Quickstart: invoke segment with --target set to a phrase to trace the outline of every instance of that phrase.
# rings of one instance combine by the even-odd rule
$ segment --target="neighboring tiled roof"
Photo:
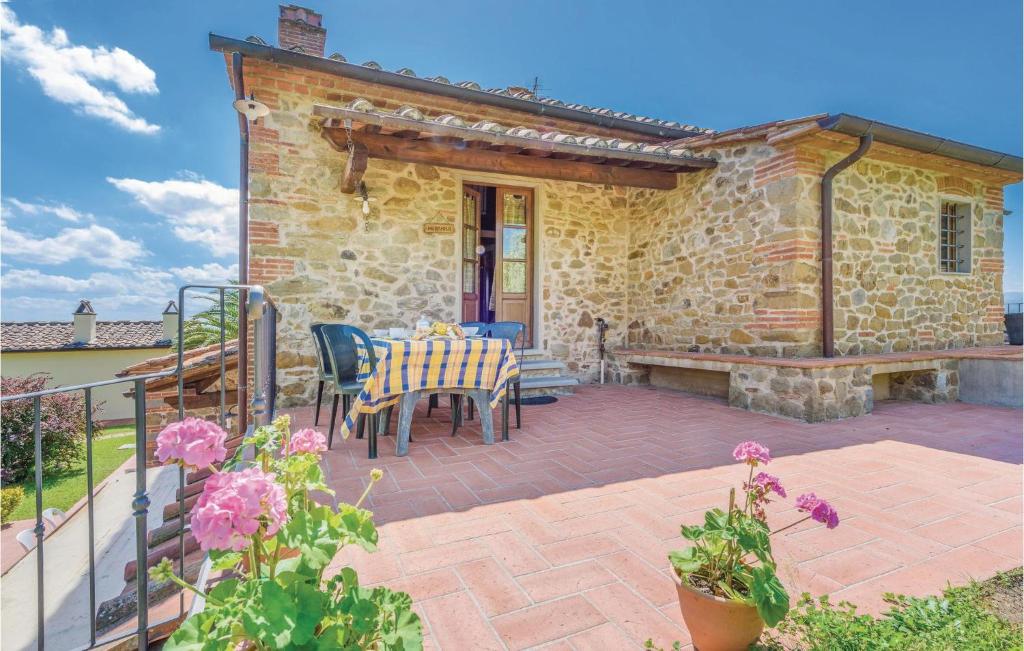
[[[443,76],[421,77],[422,79],[436,83],[455,86],[528,101],[550,106],[556,106],[582,112],[608,116],[640,123],[694,132],[694,134],[713,133],[712,130],[673,121],[657,119],[609,109],[576,103],[567,103],[557,99],[535,95],[525,87],[511,86],[504,88],[483,88],[474,81],[453,82]],[[392,73],[420,79],[411,68],[403,67]],[[380,64],[374,61],[368,61],[359,65],[369,69],[385,72]],[[257,36],[250,36],[244,40],[259,45],[268,45],[265,40]],[[344,63],[350,63],[341,53],[334,53],[326,58]],[[306,54],[299,46],[291,50]]]
[[[543,132],[531,127],[519,126],[508,126],[489,120],[484,120],[469,124],[457,116],[446,114],[433,117],[425,115],[421,109],[411,106],[403,106],[393,111],[378,108],[366,98],[356,98],[346,106],[344,110],[377,116],[437,125],[456,130],[469,141],[473,134],[504,136],[508,138],[550,143],[554,146],[560,145],[569,150],[575,149],[577,154],[597,155],[627,159],[637,158],[648,164],[655,163],[674,165],[686,165],[689,161],[701,165],[714,162],[709,159],[694,156],[689,150],[680,144],[670,150],[660,145],[593,136],[575,135],[553,131]],[[516,144],[529,145],[521,142]]]
[[[96,322],[96,336],[94,341],[88,344],[74,343],[74,324],[69,322],[5,322],[0,325],[0,348],[3,352],[30,351],[57,351],[156,348],[170,348],[170,340],[164,338],[163,325],[160,321],[112,321],[114,322]]]
[[[193,380],[218,374],[220,369],[220,342],[186,351],[183,358],[184,378],[187,383]],[[175,369],[177,365],[177,352],[146,360],[127,367],[116,374],[119,378],[134,375],[142,375]],[[225,340],[225,369],[233,369],[237,367],[238,339]],[[153,390],[177,384],[177,375],[160,377],[147,380],[147,388]]]

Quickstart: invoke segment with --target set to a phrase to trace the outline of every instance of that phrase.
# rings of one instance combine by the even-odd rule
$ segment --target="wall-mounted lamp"
[[[371,200],[368,194],[368,190],[364,182],[360,181],[357,187],[357,192],[362,204],[361,209],[364,216],[368,216],[370,213],[370,202]]]
[[[484,245],[477,245],[475,249],[476,254],[479,256],[485,255],[486,249]]]
[[[252,92],[249,99],[242,98],[232,102],[235,110],[244,115],[249,122],[254,122],[259,118],[268,115],[270,111],[266,105],[256,100]]]

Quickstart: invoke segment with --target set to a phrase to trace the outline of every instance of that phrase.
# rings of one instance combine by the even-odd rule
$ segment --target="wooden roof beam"
[[[463,147],[424,140],[410,140],[377,134],[359,133],[355,138],[359,147],[365,147],[368,157],[453,168],[576,182],[662,189],[674,189],[677,184],[676,172],[649,170],[593,164],[589,162],[564,160],[506,153],[470,147]],[[337,151],[348,152],[345,131],[325,128],[323,135]],[[685,171],[681,164],[679,171]]]

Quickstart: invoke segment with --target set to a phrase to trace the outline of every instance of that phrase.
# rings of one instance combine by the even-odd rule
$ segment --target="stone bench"
[[[863,415],[872,412],[875,400],[890,399],[934,403],[959,400],[960,366],[962,360],[987,360],[991,363],[1010,362],[1018,369],[1021,362],[1021,347],[1001,346],[952,350],[876,354],[831,358],[777,358],[724,354],[621,348],[613,351],[614,362],[629,369],[643,368],[648,372],[645,381],[651,384],[727,399],[730,406],[812,422],[819,422]],[[1000,376],[1012,380],[1014,369],[1008,367]]]

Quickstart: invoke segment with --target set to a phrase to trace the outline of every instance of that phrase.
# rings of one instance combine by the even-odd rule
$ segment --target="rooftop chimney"
[[[326,29],[321,26],[322,16],[318,13],[310,9],[294,5],[279,5],[280,13],[278,27],[278,38],[279,48],[298,52],[323,58],[325,50]]]
[[[163,320],[163,334],[164,338],[173,342],[178,338],[179,311],[175,303],[172,299],[166,307],[162,314]]]
[[[89,300],[82,299],[78,307],[73,314],[74,336],[73,343],[80,344],[88,344],[94,342],[96,335],[96,314]]]

